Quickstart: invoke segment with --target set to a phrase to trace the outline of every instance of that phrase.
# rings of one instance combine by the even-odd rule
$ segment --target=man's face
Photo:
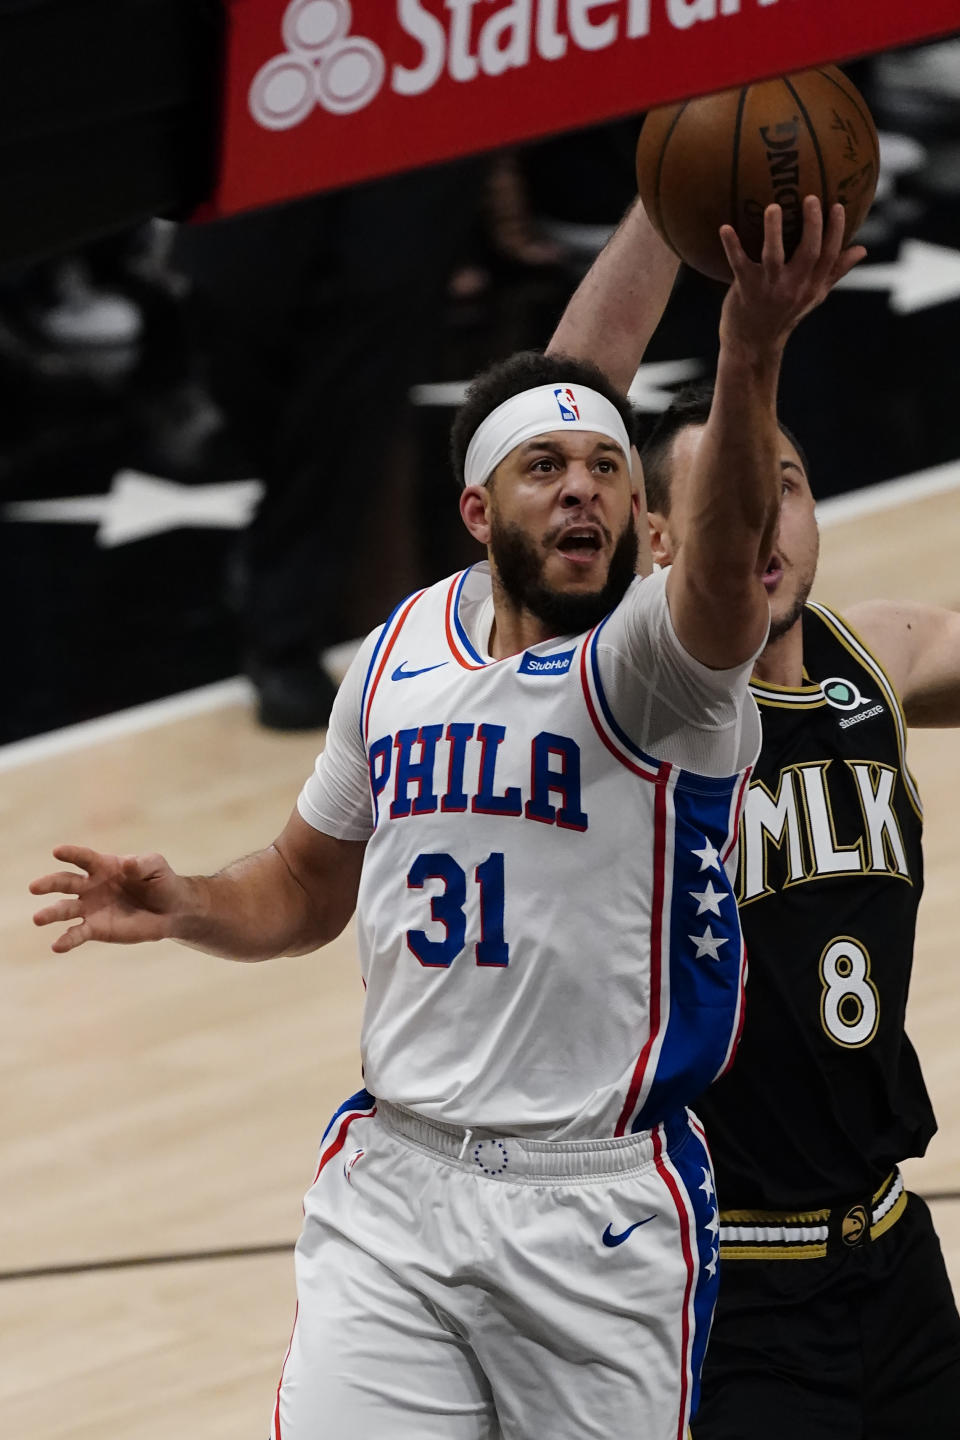
[[[489,548],[494,580],[516,608],[528,610],[560,633],[575,633],[598,622],[619,601],[634,575],[637,549],[636,520],[639,503],[622,449],[606,436],[591,432],[552,432],[523,443],[504,459],[486,487],[469,487],[483,501],[486,532],[470,527]]]
[[[799,619],[815,577],[819,550],[819,534],[815,514],[815,503],[801,459],[795,448],[781,431],[779,438],[779,459],[782,501],[773,552],[763,580],[770,601],[771,623],[768,645],[789,631]],[[688,481],[703,433],[703,426],[688,426],[675,437],[672,455],[669,517],[651,513],[650,519],[654,560],[662,564],[670,563],[681,547],[688,518]]]

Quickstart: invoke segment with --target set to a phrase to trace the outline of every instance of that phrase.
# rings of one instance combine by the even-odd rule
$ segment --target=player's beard
[[[791,630],[800,620],[812,587],[815,576],[811,574],[802,578],[796,595],[787,613],[775,619],[772,617],[765,648],[775,643]]]
[[[534,615],[558,635],[580,633],[595,626],[619,603],[635,576],[638,550],[638,539],[633,519],[629,519],[615,542],[604,586],[597,591],[570,593],[552,588],[543,581],[545,555],[519,526],[502,522],[494,511],[491,517],[490,550],[502,588],[513,605]],[[561,533],[561,529],[546,535],[545,542],[550,546]]]

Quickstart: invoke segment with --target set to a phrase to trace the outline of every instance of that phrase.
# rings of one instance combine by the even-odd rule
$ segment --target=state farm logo
[[[396,0],[392,15],[404,57],[390,66],[388,88],[395,95],[407,98],[422,96],[446,77],[460,85],[484,77],[494,78],[542,61],[562,61],[569,51],[598,52],[622,42],[643,40],[650,35],[652,5],[665,6],[667,23],[682,31],[701,21],[718,20],[717,0],[569,0],[564,8],[555,0],[442,0]],[[350,0],[290,0],[281,24],[285,52],[268,60],[256,73],[249,92],[249,111],[260,125],[275,131],[288,130],[305,120],[317,106],[336,115],[347,115],[366,107],[380,92],[388,78],[384,51],[370,39],[349,34],[353,18]],[[739,0],[723,0],[720,15],[739,11]],[[370,5],[386,6],[389,0],[370,0]],[[758,0],[763,5],[777,4],[779,0]]]
[[[371,39],[349,35],[352,18],[351,0],[291,0],[282,20],[282,37],[288,51],[272,58],[259,69],[250,87],[249,104],[252,115],[265,128],[284,131],[302,122],[318,104],[328,111],[343,116],[365,107],[378,94],[387,72],[383,53]]]

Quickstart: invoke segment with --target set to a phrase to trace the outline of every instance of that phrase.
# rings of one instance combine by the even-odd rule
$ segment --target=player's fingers
[[[85,921],[66,929],[51,945],[51,950],[56,953],[65,953],[81,945],[92,938],[89,927]]]
[[[772,281],[777,278],[784,263],[783,224],[782,209],[778,203],[767,206],[764,215],[764,240],[761,261],[767,279]]]
[[[72,845],[59,845],[52,852],[56,859],[78,866],[88,871],[97,863],[98,853],[87,847]]]
[[[81,902],[77,899],[64,899],[35,913],[33,919],[35,925],[40,926],[59,922],[68,921],[80,918],[83,912]]]
[[[824,279],[832,273],[842,249],[846,217],[843,206],[838,203],[831,206],[826,219],[817,271],[817,279]]]
[[[813,271],[821,257],[824,243],[823,226],[823,211],[819,200],[814,196],[807,195],[802,202],[803,226],[800,239],[793,257],[794,261],[799,268]]]
[[[81,894],[88,882],[88,876],[80,874],[75,871],[66,871],[49,874],[31,881],[28,887],[30,893],[37,895],[56,893],[75,895]]]
[[[728,262],[734,277],[738,279],[751,264],[733,227],[729,225],[723,225],[718,232]]]
[[[867,249],[861,245],[856,245],[842,251],[835,262],[829,277],[829,285],[834,285],[846,275],[867,256]]]
[[[838,255],[843,245],[843,238],[846,225],[846,212],[844,206],[838,202],[831,205],[827,223],[827,234],[825,243],[835,248]]]
[[[123,873],[129,876],[144,879],[149,878],[163,871],[166,866],[163,856],[158,853],[127,855],[119,857]]]

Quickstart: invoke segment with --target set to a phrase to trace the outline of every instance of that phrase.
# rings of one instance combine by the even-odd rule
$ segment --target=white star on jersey
[[[690,852],[701,860],[700,871],[710,869],[721,870],[718,850],[704,837],[704,848],[699,850],[695,849]]]
[[[719,947],[729,942],[727,937],[715,937],[708,924],[702,936],[689,935],[688,937],[697,947],[695,958],[699,959],[708,954],[712,960],[720,961]]]
[[[705,1227],[711,1234],[711,1259],[705,1267],[708,1277],[713,1278],[716,1273],[719,1257],[719,1246],[717,1238],[719,1233],[719,1217],[717,1208],[711,1204],[711,1216],[705,1223]],[[704,1193],[708,1201],[714,1201],[715,1193],[712,1177],[708,1169],[701,1166],[703,1177],[703,1181],[698,1189]]]
[[[720,917],[720,905],[727,897],[726,893],[714,889],[712,882],[709,878],[704,892],[689,892],[692,898],[699,902],[698,904],[697,917],[708,911]]]

